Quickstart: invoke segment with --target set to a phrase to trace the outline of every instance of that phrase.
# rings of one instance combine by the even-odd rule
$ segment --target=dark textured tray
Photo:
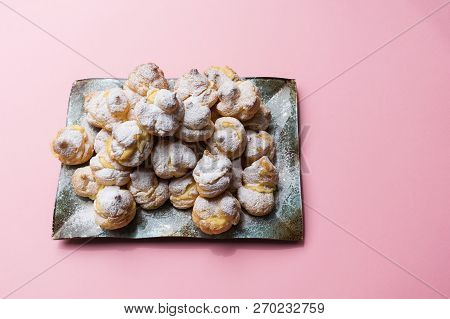
[[[128,238],[134,239],[164,237],[187,237],[217,239],[248,238],[257,239],[292,240],[303,240],[303,224],[302,201],[300,178],[298,114],[296,84],[294,80],[275,78],[250,78],[259,89],[264,102],[272,111],[273,119],[268,131],[274,136],[276,148],[276,155],[275,164],[279,171],[279,187],[275,195],[276,204],[274,211],[270,215],[263,217],[253,217],[244,212],[238,225],[233,227],[226,233],[215,236],[205,235],[195,227],[191,220],[191,210],[179,210],[170,205],[169,201],[159,209],[147,212],[138,208],[136,217],[127,227],[112,231],[104,231],[94,223],[93,201],[76,196],[71,187],[70,180],[76,166],[62,166],[60,173],[53,218],[53,239],[60,239],[99,237]],[[123,80],[117,79],[87,79],[77,81],[73,84],[70,96],[67,118],[67,124],[86,124],[83,109],[83,95],[93,91],[122,86]]]

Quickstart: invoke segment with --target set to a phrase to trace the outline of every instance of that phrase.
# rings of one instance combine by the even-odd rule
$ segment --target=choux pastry
[[[111,138],[111,132],[108,131],[104,129],[101,129],[96,135],[94,141],[94,149],[97,154],[105,150],[106,145],[107,141]]]
[[[125,91],[119,88],[112,88],[107,90],[94,92],[87,96],[85,98],[84,108],[87,114],[86,119],[93,126],[111,131],[115,125],[127,119],[129,110],[131,106]]]
[[[94,200],[100,187],[96,181],[90,167],[86,166],[87,167],[81,167],[76,169],[71,178],[71,183],[75,193],[79,196],[84,197],[90,198],[90,199]]]
[[[96,223],[103,229],[110,230],[118,229],[126,226],[134,219],[136,212],[136,204],[131,193],[128,190],[122,189],[116,186],[107,186],[99,191],[94,202],[95,218]]]
[[[193,172],[193,177],[197,184],[197,189],[200,196],[208,198],[216,197],[225,191],[230,185],[232,177],[232,164],[229,158],[222,154],[213,154],[206,150],[202,158],[198,162]]]
[[[85,128],[79,125],[70,125],[58,131],[58,132],[55,138],[52,142],[52,151],[56,158],[66,165],[78,165],[87,162],[93,154],[94,149],[93,144],[93,138],[87,132]]]
[[[205,141],[209,139],[214,132],[214,123],[210,120],[211,114],[209,107],[196,102],[189,101],[189,99],[184,102],[184,116],[182,124],[178,130],[176,134],[177,137],[186,142],[194,142]]]
[[[212,137],[209,141],[209,146],[210,150],[214,153],[219,152],[224,154],[233,160],[241,156],[245,149],[247,142],[246,132],[242,123],[238,120],[232,117],[222,117],[217,119],[214,125],[215,127],[215,131]]]
[[[222,67],[217,66],[213,66],[206,70],[205,73],[206,75],[208,80],[213,83],[216,89],[223,85],[226,82],[231,81],[236,82],[241,81],[241,80],[237,73],[232,69],[228,66]]]
[[[153,147],[153,137],[146,131],[140,127],[136,121],[126,121],[114,127],[111,138],[106,143],[106,149],[111,158],[115,160],[120,164],[127,167],[137,167],[147,159]]]
[[[159,89],[168,89],[168,83],[164,76],[163,72],[156,64],[152,63],[146,63],[138,66],[131,72],[127,80],[124,84],[124,86],[137,93],[145,97],[148,91],[154,88]]]
[[[168,182],[163,180],[159,180],[152,170],[145,168],[139,168],[134,171],[130,174],[131,181],[128,188],[135,200],[143,209],[148,210],[152,210],[160,207],[168,200],[169,196],[169,189]]]
[[[242,185],[242,175],[243,171],[241,161],[241,159],[239,158],[232,161],[232,179],[230,185],[228,189],[231,193],[235,194],[237,191]]]
[[[138,102],[134,108],[133,113],[139,124],[152,135],[165,136],[172,136],[180,126],[184,116],[184,108],[180,104],[174,93],[164,89],[158,90],[154,98],[153,104],[149,104],[148,101],[143,99]]]
[[[121,165],[111,158],[106,150],[104,150],[90,159],[90,167],[97,183],[104,186],[111,186],[113,185],[120,186],[124,185],[128,183],[130,179],[130,169]]]
[[[254,162],[259,159],[263,156],[267,156],[272,162],[275,154],[275,149],[273,137],[268,133],[264,131],[257,132],[249,130],[247,132],[247,146],[244,153],[245,163],[246,166],[250,166]]]
[[[159,178],[167,179],[184,176],[186,173],[194,168],[197,162],[197,158],[192,149],[187,146],[181,141],[175,141],[167,139],[160,139],[154,149],[151,155],[151,161],[155,173]]]
[[[219,114],[229,117],[234,117],[242,121],[249,121],[260,109],[260,104],[261,102],[258,89],[250,80],[240,81],[241,82],[226,81],[218,88],[219,102],[216,107]]]
[[[195,201],[199,194],[198,193],[196,183],[191,174],[184,175],[185,176],[171,180],[169,185],[170,199],[173,206],[180,209],[187,209],[193,207]]]
[[[260,106],[258,111],[251,119],[242,122],[245,128],[249,130],[259,131],[264,130],[268,128],[272,118],[271,112],[269,108],[263,103],[261,101]]]
[[[233,225],[237,225],[240,219],[241,210],[241,206],[238,200],[232,196],[229,192],[227,192],[215,198],[209,198],[197,197],[194,204],[192,212],[192,219],[195,225],[203,232],[210,235],[216,235],[228,231]]]
[[[270,161],[267,156],[264,156],[256,161],[250,166],[245,169],[244,168],[242,182],[243,180],[243,186],[238,189],[237,197],[243,208],[250,214],[256,216],[263,216],[268,214],[273,210],[275,202],[273,192],[275,191],[278,181],[278,174],[276,168]]]

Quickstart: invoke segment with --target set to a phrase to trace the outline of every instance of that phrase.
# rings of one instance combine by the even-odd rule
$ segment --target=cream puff
[[[133,171],[130,175],[131,181],[128,187],[135,200],[143,209],[148,210],[152,210],[160,207],[168,200],[169,196],[169,189],[168,182],[163,180],[159,180],[152,170],[145,168],[140,167]]]
[[[192,219],[194,224],[204,233],[211,235],[215,235],[223,233],[229,230],[233,225],[237,225],[239,223],[241,211],[241,206],[238,200],[232,196],[229,192],[227,192],[215,198],[209,198],[197,197],[194,204],[192,212]]]
[[[134,116],[141,126],[152,135],[163,136],[173,136],[176,131],[180,126],[184,116],[184,109],[180,104],[174,93],[164,89],[162,89],[157,91],[152,104],[148,104],[148,100],[141,99],[136,105],[133,111]]]
[[[259,159],[263,156],[267,156],[272,162],[275,155],[275,149],[273,137],[268,133],[264,131],[254,132],[256,131],[247,130],[247,146],[244,153],[245,163],[246,166],[250,166],[254,162]]]
[[[139,126],[136,121],[127,121],[117,125],[113,130],[111,138],[106,143],[106,150],[110,156],[120,164],[127,167],[137,167],[147,159],[153,147],[153,137],[149,133]]]
[[[273,210],[275,202],[273,193],[276,189],[278,181],[278,175],[277,170],[273,164],[270,161],[267,156],[264,156],[256,161],[250,166],[244,169],[242,178],[243,186],[238,189],[237,197],[243,208],[250,214],[256,216],[263,216],[268,214]]]
[[[230,185],[228,189],[231,193],[235,194],[237,191],[242,185],[242,175],[243,171],[241,162],[241,158],[239,158],[232,161],[232,179]]]
[[[74,191],[78,196],[90,198],[90,199],[94,200],[100,187],[96,181],[90,167],[86,166],[87,167],[81,167],[76,169],[71,178],[71,184]]]
[[[265,130],[268,128],[272,118],[271,112],[269,108],[263,103],[261,101],[260,106],[258,112],[250,119],[246,121],[243,121],[242,123],[246,129],[251,130],[258,131]]]
[[[115,230],[126,226],[134,219],[136,212],[136,204],[131,193],[128,190],[122,189],[116,186],[107,186],[98,192],[97,196],[94,202],[95,218],[96,223],[103,229],[108,230]]]
[[[194,179],[191,174],[186,174],[188,175],[182,177],[171,180],[169,185],[170,199],[173,206],[180,209],[187,209],[193,207],[195,201],[199,194],[198,193],[196,183]]]
[[[168,89],[168,83],[164,76],[163,72],[156,64],[152,63],[146,63],[138,66],[131,72],[127,80],[124,84],[124,86],[142,96],[147,96],[147,92],[155,88],[158,89]]]
[[[96,135],[94,141],[94,149],[97,154],[104,150],[105,150],[106,145],[107,141],[111,138],[111,132],[108,131],[104,129],[101,129]]]
[[[201,104],[197,102],[187,99],[183,104],[185,109],[184,116],[182,124],[178,130],[176,134],[177,137],[186,142],[196,142],[205,141],[209,139],[214,132],[214,124],[211,120],[211,113],[209,107]]]
[[[70,125],[60,130],[52,142],[52,150],[55,157],[64,164],[69,165],[78,165],[87,162],[92,156],[94,151],[93,142],[93,137],[87,132],[85,128],[79,125]]]
[[[234,117],[242,121],[249,121],[260,109],[261,100],[258,88],[249,80],[241,81],[240,82],[226,81],[218,88],[219,102],[216,107],[219,114],[229,117]]]
[[[151,161],[155,174],[159,177],[165,179],[175,178],[183,176],[195,167],[197,160],[193,150],[187,146],[181,141],[175,141],[167,139],[160,139],[154,149],[151,155]]]
[[[231,67],[227,66],[223,67],[217,66],[213,66],[208,69],[205,72],[206,75],[208,80],[213,83],[216,89],[226,82],[231,81],[236,82],[241,81],[240,77],[238,75]]]
[[[105,149],[95,156],[90,160],[90,167],[97,183],[104,186],[110,186],[114,185],[118,186],[122,186],[126,184],[130,181],[130,169],[126,167],[121,165],[109,156]]]
[[[85,97],[84,108],[87,114],[85,119],[93,126],[111,131],[115,125],[127,119],[131,105],[125,92],[125,91],[119,88],[113,88],[102,91],[93,92]]]
[[[246,132],[244,127],[240,121],[232,117],[222,117],[217,119],[214,125],[215,127],[215,131],[211,139],[208,144],[211,152],[215,153],[219,152],[224,154],[233,160],[241,156],[245,149],[247,142]]]
[[[205,151],[203,157],[198,162],[193,172],[193,177],[197,184],[197,189],[200,196],[208,198],[216,197],[225,191],[230,185],[232,177],[232,164],[229,158],[222,154],[213,154],[208,151]]]

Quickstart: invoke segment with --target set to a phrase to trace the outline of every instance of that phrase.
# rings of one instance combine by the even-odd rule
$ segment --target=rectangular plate
[[[126,227],[118,230],[110,231],[104,231],[94,223],[94,214],[93,201],[79,197],[72,190],[70,181],[73,173],[77,166],[62,166],[60,173],[53,218],[53,239],[62,239],[97,237],[128,238],[132,239],[164,237],[186,237],[216,239],[230,239],[237,238],[260,239],[287,240],[294,241],[303,239],[303,220],[299,154],[299,125],[297,105],[297,92],[295,80],[275,78],[249,78],[260,90],[264,103],[272,110],[272,123],[267,131],[274,136],[276,151],[275,164],[279,172],[279,185],[275,195],[276,202],[274,211],[266,217],[254,217],[243,213],[239,224],[223,234],[212,236],[204,234],[195,227],[191,219],[191,210],[180,210],[173,207],[169,201],[159,209],[147,212],[141,209],[137,210],[136,218]],[[67,118],[67,125],[78,124],[88,126],[84,117],[83,106],[84,96],[93,91],[102,90],[115,87],[121,87],[124,80],[116,79],[88,79],[76,81],[73,85],[70,95]],[[173,86],[173,80],[169,81]]]

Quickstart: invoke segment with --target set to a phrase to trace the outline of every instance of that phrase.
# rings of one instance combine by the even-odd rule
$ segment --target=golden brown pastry
[[[165,136],[173,136],[176,131],[180,126],[184,116],[184,107],[182,107],[176,97],[175,93],[169,91],[169,90],[162,89],[157,91],[154,97],[153,104],[143,99],[138,102],[134,108],[133,113],[136,119],[141,126],[152,135]]]
[[[211,120],[211,113],[209,107],[188,98],[184,103],[184,117],[181,125],[176,134],[177,137],[186,142],[194,142],[205,141],[209,139],[214,132],[214,124]]]
[[[199,194],[198,193],[196,183],[191,174],[187,174],[186,176],[178,178],[171,180],[170,185],[169,183],[170,200],[174,207],[181,209],[187,209],[193,207],[195,201]]]
[[[60,130],[52,142],[52,151],[56,158],[66,165],[78,165],[87,162],[93,154],[94,149],[93,144],[93,139],[90,134],[88,134],[85,128],[79,125],[70,125]]]
[[[77,168],[73,174],[71,180],[72,187],[77,195],[82,197],[86,197],[94,200],[100,187],[96,181],[90,167],[86,165],[86,167]]]
[[[134,219],[136,212],[136,204],[131,193],[128,190],[122,189],[116,186],[107,186],[98,192],[97,196],[94,202],[95,216],[95,221],[102,229],[109,230],[119,229],[126,226]]]
[[[187,146],[181,141],[175,141],[167,139],[160,139],[154,149],[151,155],[151,160],[154,171],[158,177],[165,179],[184,176],[186,173],[194,168],[197,162],[197,158],[192,149]]]
[[[137,167],[147,159],[153,147],[153,137],[146,131],[140,127],[136,121],[126,121],[115,126],[112,132],[112,136],[106,143],[106,150],[110,156],[120,164],[127,167]]]
[[[233,225],[237,225],[240,219],[241,210],[241,206],[238,200],[231,195],[231,193],[227,192],[215,198],[208,198],[198,197],[196,198],[192,212],[192,219],[195,225],[203,232],[210,235],[215,235],[223,233],[230,229]]]
[[[140,167],[133,171],[130,175],[131,181],[129,185],[129,190],[133,196],[135,200],[143,209],[148,210],[152,210],[160,207],[168,200],[169,196],[169,189],[168,182],[163,180],[159,180],[152,170],[145,168]]]
[[[237,158],[241,156],[245,149],[247,142],[246,132],[242,123],[238,120],[234,118],[230,117],[222,117],[217,119],[214,125],[215,127],[215,131],[211,139],[208,144],[211,152],[215,153],[219,152],[224,154],[232,160]]]
[[[273,137],[268,133],[264,131],[257,132],[249,130],[247,132],[247,146],[244,153],[245,165],[248,166],[263,156],[267,156],[272,162],[275,155],[275,149]]]
[[[210,82],[214,83],[215,88],[217,89],[224,83],[228,81],[232,81],[236,82],[241,81],[240,77],[238,75],[232,68],[228,66],[222,67],[217,66],[213,66],[211,67],[205,71],[207,78]]]
[[[254,116],[250,119],[242,122],[245,128],[249,130],[259,131],[264,130],[268,128],[272,118],[271,112],[269,108],[263,103],[261,101],[259,109]]]
[[[125,91],[119,88],[112,88],[102,91],[97,91],[92,93],[85,97],[84,108],[87,114],[86,117],[87,121],[93,126],[111,131],[115,125],[126,120],[131,106]]]
[[[202,158],[198,162],[193,172],[193,177],[197,184],[197,189],[200,196],[207,198],[216,197],[225,191],[230,185],[232,177],[232,163],[224,154],[213,154],[206,150]]]
[[[267,156],[264,156],[256,161],[250,166],[243,170],[243,186],[238,189],[237,197],[243,208],[250,214],[256,216],[263,216],[268,214],[273,210],[275,202],[273,193],[276,189],[278,181],[278,174],[276,168],[270,161]]]
[[[242,121],[249,121],[260,109],[261,100],[259,90],[250,80],[240,81],[241,82],[226,81],[218,88],[219,102],[216,107],[219,114],[229,117],[234,117]]]
[[[121,165],[111,158],[105,149],[95,156],[90,160],[90,166],[96,180],[98,184],[105,186],[111,186],[113,185],[120,186],[124,185],[128,183],[130,179],[130,169]]]
[[[106,145],[107,141],[111,138],[111,132],[108,131],[104,129],[101,129],[96,135],[94,141],[94,149],[97,154],[104,150],[105,150]]]
[[[197,69],[192,69],[177,80],[174,89],[176,93],[178,98],[182,101],[190,100],[191,102],[198,103],[207,107],[212,107],[216,102],[218,98],[217,92],[212,81],[208,81],[208,79],[205,75],[200,73]]]
[[[124,85],[126,87],[142,96],[147,96],[147,92],[155,88],[158,89],[168,89],[168,83],[164,76],[163,72],[156,64],[152,63],[147,63],[138,66],[132,71]]]

